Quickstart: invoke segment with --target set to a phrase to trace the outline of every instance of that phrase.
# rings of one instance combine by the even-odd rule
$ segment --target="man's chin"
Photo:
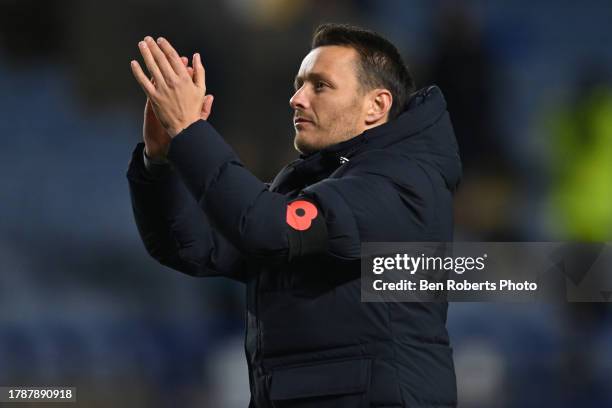
[[[294,139],[294,147],[299,153],[307,155],[315,152],[320,149],[310,143],[309,143],[305,135],[300,132],[296,132]]]

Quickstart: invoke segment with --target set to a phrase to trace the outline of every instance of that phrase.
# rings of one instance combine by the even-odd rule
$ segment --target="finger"
[[[140,41],[138,45],[148,71],[152,76],[156,84],[164,84],[164,79],[162,74],[157,64],[154,59],[148,46],[146,42]]]
[[[157,44],[165,55],[167,59],[177,75],[185,75],[186,73],[185,67],[181,60],[180,56],[171,44],[163,37],[159,37],[157,40]]]
[[[199,87],[205,89],[205,71],[202,63],[201,58],[199,53],[194,53],[192,65],[194,69],[194,77],[193,79],[195,84]]]
[[[177,75],[172,67],[163,51],[159,47],[155,41],[148,35],[145,39],[146,44],[148,47],[158,67],[162,74],[166,84],[174,82]]]
[[[132,60],[130,64],[132,71],[133,75],[142,88],[145,93],[150,99],[154,95],[156,90],[154,86],[145,74],[137,61]]]
[[[193,78],[193,68],[188,65],[189,60],[188,59],[187,57],[183,56],[181,56],[181,60],[186,68],[188,73],[189,77]]]

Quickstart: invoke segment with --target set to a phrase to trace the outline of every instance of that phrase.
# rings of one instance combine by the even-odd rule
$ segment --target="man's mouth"
[[[302,117],[295,117],[294,120],[294,126],[303,125],[308,123],[313,124],[313,121],[310,120]]]

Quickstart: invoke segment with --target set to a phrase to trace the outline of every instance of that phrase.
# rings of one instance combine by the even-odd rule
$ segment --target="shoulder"
[[[303,193],[311,196],[324,207],[334,209],[327,215],[333,219],[339,218],[351,221],[352,229],[357,231],[362,241],[390,240],[401,241],[425,236],[424,232],[435,217],[435,212],[438,205],[437,201],[438,182],[435,178],[435,172],[430,171],[426,163],[397,153],[390,153],[382,150],[368,152],[352,159],[328,178],[306,188]]]

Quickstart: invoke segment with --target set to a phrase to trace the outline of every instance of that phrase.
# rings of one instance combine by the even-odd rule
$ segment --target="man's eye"
[[[317,90],[321,90],[327,85],[323,82],[319,81],[317,83],[316,81],[315,88]]]

